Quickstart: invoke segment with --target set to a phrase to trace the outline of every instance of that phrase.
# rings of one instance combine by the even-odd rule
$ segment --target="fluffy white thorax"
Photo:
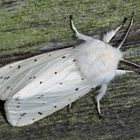
[[[105,82],[107,83],[113,79],[116,73],[117,67],[119,62],[122,58],[122,53],[119,49],[115,48],[108,44],[96,39],[93,39],[93,40],[86,42],[78,46],[74,49],[74,53],[75,57],[77,60],[77,64],[79,67],[79,69],[82,74],[87,80],[89,82],[94,85],[96,84],[99,85]]]

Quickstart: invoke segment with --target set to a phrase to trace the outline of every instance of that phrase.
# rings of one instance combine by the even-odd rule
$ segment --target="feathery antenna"
[[[133,22],[134,11],[133,13],[132,11],[131,19],[128,27],[126,31],[126,33],[123,38],[119,45],[117,47],[119,50],[121,48],[127,37],[132,26]]]
[[[115,29],[115,33],[109,41],[108,43],[110,43],[114,38],[118,32],[120,30],[127,20],[127,18],[125,16],[122,22],[122,23],[119,25],[120,26]]]

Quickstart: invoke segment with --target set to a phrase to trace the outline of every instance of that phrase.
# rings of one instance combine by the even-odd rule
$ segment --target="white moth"
[[[124,22],[115,30],[108,33],[104,36],[103,41],[82,34],[78,32],[74,24],[71,15],[70,20],[71,27],[75,34],[78,39],[84,40],[84,43],[77,46],[60,50],[54,51],[36,56],[4,66],[5,67],[0,68],[0,99],[6,101],[4,106],[8,122],[13,126],[23,126],[31,124],[37,121],[70,104],[84,95],[88,93],[91,89],[96,87],[101,86],[99,93],[96,98],[97,106],[98,113],[101,114],[100,106],[100,102],[101,98],[105,95],[108,83],[117,75],[124,74],[128,72],[134,72],[132,71],[121,70],[117,69],[119,61],[124,61],[122,53],[120,49],[128,34],[133,22],[133,18],[132,17],[126,34],[119,46],[113,47],[109,44],[110,40],[114,37],[116,33],[122,26]],[[128,61],[127,62],[135,66],[140,67],[137,65]]]

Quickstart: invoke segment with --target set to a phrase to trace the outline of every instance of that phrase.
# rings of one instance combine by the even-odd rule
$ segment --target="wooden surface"
[[[77,1],[59,0],[58,1],[52,0],[9,0],[1,0],[0,3],[0,62],[1,66],[11,62],[45,52],[52,48],[72,46],[78,43],[78,42],[72,38],[72,33],[69,26],[69,15],[73,14],[77,27],[81,32],[98,37],[98,36],[115,27],[122,21],[124,16],[130,16],[132,11],[135,10],[134,23],[133,27],[125,44],[125,50],[124,57],[139,64],[140,64],[140,9],[140,0],[109,0],[111,1],[103,0],[100,1],[96,0],[81,0]],[[127,75],[115,78],[111,83],[108,88],[107,94],[102,101],[101,106],[104,118],[99,120],[95,106],[94,98],[96,94],[94,91],[81,98],[72,104],[72,109],[68,113],[66,107],[59,111],[29,126],[18,128],[10,126],[3,117],[3,103],[1,102],[0,111],[1,109],[0,120],[0,140],[25,140],[29,139],[40,140],[85,140],[140,140],[140,75],[136,74],[127,74]],[[124,31],[124,28],[119,33],[116,38],[119,39]],[[119,67],[126,68],[126,66],[122,65]],[[131,69],[128,66],[127,69]]]

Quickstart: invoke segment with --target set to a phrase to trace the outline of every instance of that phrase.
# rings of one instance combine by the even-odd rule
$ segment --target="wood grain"
[[[21,1],[13,0],[4,0],[0,2],[1,11],[0,9],[0,17],[1,21],[0,26],[0,38],[1,42],[0,49],[0,65],[2,66],[12,62],[27,58],[35,55],[49,51],[53,48],[54,49],[74,46],[80,43],[82,43],[72,38],[72,33],[69,27],[69,21],[68,16],[73,13],[77,26],[83,32],[89,35],[100,36],[110,29],[117,27],[123,18],[123,16],[130,16],[132,9],[135,9],[134,25],[124,45],[125,50],[124,57],[140,65],[140,13],[139,9],[140,5],[139,0],[131,1],[132,0],[125,1],[121,0],[103,1],[93,0],[76,1],[60,0],[56,2],[53,0],[46,2],[42,0],[31,0],[30,2],[25,0]],[[0,120],[0,140],[25,140],[29,139],[40,140],[85,140],[140,140],[140,75],[133,73],[135,74],[128,74],[124,76],[115,78],[108,87],[107,95],[103,99],[101,103],[102,113],[103,111],[104,118],[99,120],[95,106],[94,98],[96,94],[94,91],[81,98],[72,104],[72,109],[68,113],[66,107],[39,121],[29,126],[18,128],[12,127],[6,122],[3,111],[3,102],[1,102],[0,111],[1,109]],[[117,35],[114,43],[121,37],[127,24]],[[121,65],[119,66],[122,68],[132,69],[133,68]],[[7,16],[7,20],[3,18]],[[51,6],[53,9],[51,12]],[[96,21],[92,20],[96,18]],[[14,46],[10,46],[11,43]]]

